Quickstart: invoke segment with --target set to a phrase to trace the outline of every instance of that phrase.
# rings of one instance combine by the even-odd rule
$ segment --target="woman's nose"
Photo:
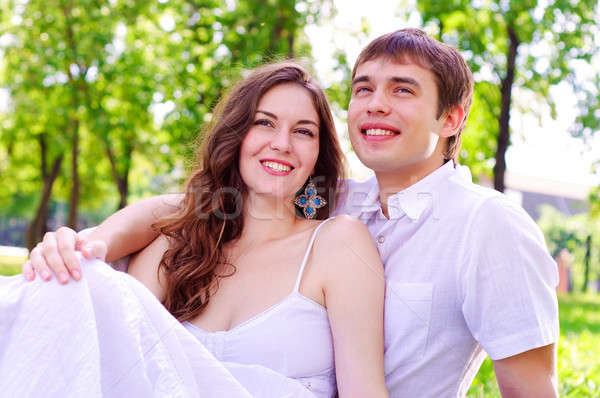
[[[281,128],[275,135],[271,141],[271,148],[283,152],[289,152],[291,148],[291,144],[290,135],[288,129]]]

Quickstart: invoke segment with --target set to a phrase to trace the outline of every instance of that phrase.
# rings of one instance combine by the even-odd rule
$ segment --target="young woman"
[[[340,397],[387,396],[383,374],[383,317],[384,283],[382,265],[369,233],[362,223],[345,216],[326,219],[342,171],[341,156],[330,110],[323,92],[299,65],[292,63],[279,63],[259,68],[235,87],[218,108],[204,144],[199,163],[188,180],[180,209],[157,224],[162,235],[130,261],[128,273],[144,284],[182,325],[180,334],[186,339],[193,336],[232,372],[237,380],[254,395],[293,396],[310,393],[317,397],[332,397],[338,389]],[[211,384],[201,388],[211,392]]]

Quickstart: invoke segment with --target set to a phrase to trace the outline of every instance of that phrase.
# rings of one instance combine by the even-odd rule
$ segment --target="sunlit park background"
[[[336,115],[339,133],[348,153],[350,174],[361,179],[369,174],[355,158],[347,140],[345,123],[350,71],[361,47],[377,35],[406,26],[421,27],[433,36],[459,48],[474,72],[476,82],[473,106],[464,136],[460,162],[469,166],[478,182],[502,191],[523,205],[542,228],[552,255],[556,257],[562,282],[559,287],[561,333],[558,356],[560,396],[577,397],[600,396],[600,191],[600,6],[598,0],[455,0],[451,1],[235,0],[0,0],[0,246],[0,274],[17,274],[28,250],[48,231],[65,224],[78,229],[95,224],[119,208],[146,196],[178,191],[196,144],[194,139],[211,118],[211,109],[226,88],[250,68],[270,60],[294,57],[307,61],[326,89]],[[490,359],[486,360],[469,393],[469,397],[499,397]]]

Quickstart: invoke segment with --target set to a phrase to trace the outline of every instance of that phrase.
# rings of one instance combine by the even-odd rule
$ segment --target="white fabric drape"
[[[143,285],[128,275],[114,270],[101,261],[82,261],[83,277],[79,282],[70,281],[67,285],[59,285],[56,281],[44,282],[38,277],[34,282],[26,282],[21,275],[0,278],[0,395],[8,397],[277,397],[312,397],[311,393],[298,382],[263,367],[220,363],[175,319]]]

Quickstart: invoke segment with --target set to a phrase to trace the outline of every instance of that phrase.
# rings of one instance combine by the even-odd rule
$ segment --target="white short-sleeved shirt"
[[[391,397],[461,397],[465,395],[487,352],[494,361],[556,342],[559,334],[557,301],[555,291],[558,281],[557,266],[547,251],[543,236],[533,220],[517,205],[498,192],[473,184],[468,169],[450,161],[417,183],[389,198],[388,205],[390,220],[381,211],[377,181],[374,177],[364,182],[348,181],[347,192],[342,195],[336,212],[354,215],[368,226],[384,263],[386,279],[385,332],[385,363],[386,381]]]

